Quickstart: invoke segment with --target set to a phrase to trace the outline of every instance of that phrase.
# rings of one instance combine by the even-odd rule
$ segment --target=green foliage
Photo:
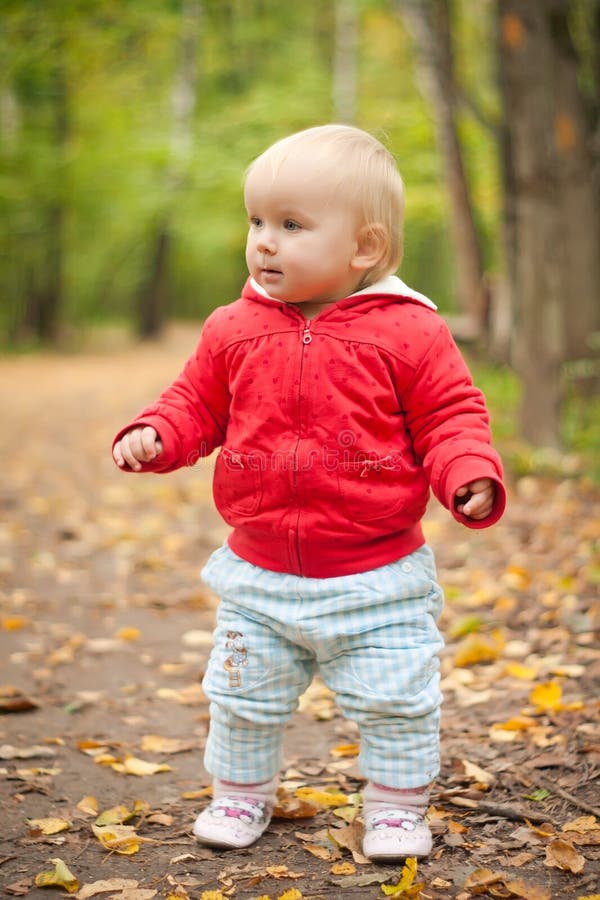
[[[518,476],[529,474],[547,474],[554,477],[566,477],[582,475],[600,484],[600,394],[597,389],[598,372],[582,370],[580,366],[568,366],[563,373],[565,397],[562,425],[563,453],[534,447],[519,438],[519,412],[521,389],[518,376],[506,366],[493,365],[474,358],[469,361],[474,380],[484,393],[490,410],[493,434],[509,470]]]
[[[268,0],[240,2],[202,1],[196,56],[197,76],[191,151],[178,159],[174,150],[172,92],[179,74],[187,3],[181,0],[10,0],[3,4],[0,50],[4,63],[0,81],[0,275],[4,286],[0,314],[0,327],[11,339],[24,338],[36,312],[35,301],[51,288],[60,292],[62,322],[76,326],[91,320],[133,318],[137,297],[152,265],[153,243],[158,226],[166,223],[172,240],[168,274],[170,315],[198,318],[237,295],[244,276],[245,216],[240,195],[243,173],[250,161],[272,141],[294,130],[332,120],[332,64],[335,18],[334,0],[289,4]],[[401,275],[448,310],[453,305],[454,261],[450,246],[446,196],[430,113],[415,83],[412,49],[400,16],[383,0],[360,0],[358,124],[383,137],[398,159],[407,190],[406,251]],[[471,120],[462,123],[481,227],[492,265],[498,195],[493,144]],[[484,3],[480,12],[458,10],[457,28],[468,53],[461,53],[466,81],[477,86],[483,105],[494,108],[489,62],[482,39],[490,9]]]

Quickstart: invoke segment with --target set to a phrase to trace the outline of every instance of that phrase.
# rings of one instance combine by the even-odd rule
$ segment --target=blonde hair
[[[258,164],[268,164],[274,178],[280,167],[288,160],[298,158],[305,160],[310,153],[315,166],[330,173],[333,188],[342,192],[344,199],[353,204],[359,212],[363,224],[385,234],[385,250],[379,262],[365,275],[360,287],[366,287],[379,279],[396,271],[400,264],[403,251],[404,186],[395,159],[383,144],[372,135],[356,127],[337,124],[331,124],[307,129],[283,138],[266,149],[247,169],[246,179]]]

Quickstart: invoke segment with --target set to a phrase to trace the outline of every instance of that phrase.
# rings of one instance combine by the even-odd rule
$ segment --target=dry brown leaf
[[[552,841],[546,849],[546,854],[545,865],[552,867],[556,867],[564,871],[569,871],[573,873],[578,873],[584,870],[585,862],[585,858],[575,850],[574,846],[567,841],[557,839]]]
[[[519,900],[552,900],[551,893],[541,886],[526,883],[521,878],[510,880],[505,880],[504,885],[513,897],[519,898]]]
[[[335,845],[339,847],[350,851],[355,862],[360,865],[366,865],[372,862],[362,853],[362,841],[364,833],[364,826],[356,820],[353,824],[339,828],[333,828],[328,830],[328,835]]]
[[[331,849],[317,844],[310,844],[306,842],[302,843],[302,847],[314,856],[324,860],[331,860],[339,857],[334,856]]]
[[[277,799],[275,807],[273,811],[273,816],[277,818],[291,819],[310,818],[315,816],[322,809],[317,804],[304,800],[280,786],[277,791]]]
[[[16,713],[28,711],[37,708],[38,704],[12,685],[4,685],[0,687],[0,714],[5,713]]]
[[[139,882],[135,879],[117,878],[106,879],[83,885],[79,891],[77,900],[89,900],[89,898],[99,893],[115,893],[139,886]]]

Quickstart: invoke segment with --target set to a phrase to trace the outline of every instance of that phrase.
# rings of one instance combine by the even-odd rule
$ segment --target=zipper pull
[[[312,342],[312,336],[310,332],[310,323],[307,323],[304,330],[303,335],[303,342],[306,346]]]

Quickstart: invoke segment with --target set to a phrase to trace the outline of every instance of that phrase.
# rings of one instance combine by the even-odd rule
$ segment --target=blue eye
[[[288,231],[295,231],[300,229],[300,225],[293,221],[288,219],[289,220],[285,220],[284,225],[284,229]]]
[[[250,217],[250,224],[255,227],[261,227],[263,223],[262,224],[262,220],[258,217],[252,216],[254,217]]]

